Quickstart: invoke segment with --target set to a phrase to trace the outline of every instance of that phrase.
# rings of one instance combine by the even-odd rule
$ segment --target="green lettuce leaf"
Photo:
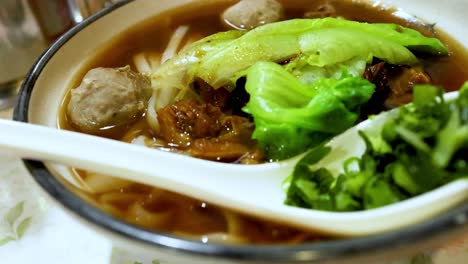
[[[209,36],[191,44],[180,51],[177,55],[161,65],[151,75],[152,87],[154,91],[154,102],[148,106],[155,109],[156,111],[164,107],[169,104],[182,98],[187,94],[195,77],[194,69],[202,57],[209,52],[212,52],[218,49],[222,49],[226,44],[238,38],[244,34],[244,32],[238,31],[230,31],[226,32],[222,32]]]
[[[201,59],[195,75],[201,78],[214,88],[229,85],[231,79],[235,74],[248,68],[258,61],[282,62],[293,59],[299,59],[309,65],[321,67],[343,63],[354,59],[369,62],[375,57],[392,64],[401,64],[412,65],[418,61],[412,51],[423,52],[435,55],[447,55],[447,48],[438,39],[425,37],[417,31],[393,24],[371,24],[332,18],[322,19],[295,19],[269,24],[259,27],[224,45],[222,49],[218,49],[208,53]]]
[[[262,61],[282,62],[290,60],[294,64],[290,67],[298,69],[307,65],[318,67],[347,64],[351,61],[370,62],[374,56],[391,64],[414,64],[418,61],[413,52],[420,52],[435,55],[446,55],[448,51],[442,43],[435,38],[425,37],[417,31],[394,24],[370,24],[332,18],[322,19],[297,19],[268,24],[257,28],[246,33],[241,31],[231,31],[218,33],[205,38],[188,46],[172,59],[163,64],[152,74],[153,86],[155,90],[170,90],[164,94],[172,95],[179,91],[182,96],[196,78],[201,78],[216,89],[223,86],[234,87],[233,78],[257,62]],[[164,104],[160,102],[156,107]]]
[[[342,63],[329,65],[321,67],[309,65],[307,62],[300,58],[298,58],[285,65],[285,69],[290,72],[295,76],[302,82],[308,84],[312,83],[322,78],[327,78],[340,79],[344,69],[351,76],[355,77],[359,77],[363,76],[367,64],[365,60],[356,59],[352,59],[348,61]]]
[[[310,84],[304,84],[278,64],[270,62],[258,62],[247,71],[246,91],[250,94],[250,100],[242,110],[252,115],[255,123],[255,129],[253,136],[259,143],[265,151],[268,158],[274,160],[279,160],[288,158],[298,154],[351,127],[356,121],[358,117],[359,106],[369,100],[376,87],[368,81],[357,77],[352,77],[343,71],[339,79],[329,78],[321,78]]]

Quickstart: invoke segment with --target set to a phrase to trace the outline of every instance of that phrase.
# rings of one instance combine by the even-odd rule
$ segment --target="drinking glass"
[[[15,100],[16,91],[22,78],[46,46],[43,38],[30,9],[25,0],[1,0],[0,3],[0,110],[8,108],[14,104]]]
[[[39,55],[46,47],[75,24],[79,23],[86,18],[96,12],[118,1],[116,0],[0,0],[0,111],[11,107],[15,102],[16,93],[20,82]]]

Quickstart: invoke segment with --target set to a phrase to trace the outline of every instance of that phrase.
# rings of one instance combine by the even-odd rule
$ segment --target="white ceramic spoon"
[[[241,165],[212,162],[172,153],[152,149],[98,137],[35,125],[5,120],[0,120],[0,148],[12,151],[23,158],[50,161],[143,183],[180,193],[211,203],[252,215],[323,233],[345,236],[361,236],[383,232],[414,224],[438,214],[456,205],[468,200],[468,181],[464,180],[453,182],[423,195],[392,205],[373,210],[345,213],[337,213],[297,208],[283,205],[285,195],[281,186],[283,181],[292,171],[299,157],[280,162],[257,165]],[[379,132],[384,121],[395,115],[396,111],[391,111],[361,123],[333,139],[329,144],[333,151],[316,166],[324,166],[334,171],[340,170],[342,166],[341,161],[351,156],[360,156],[366,147],[357,134],[358,129],[370,134]],[[457,92],[446,95],[447,99],[457,97]]]

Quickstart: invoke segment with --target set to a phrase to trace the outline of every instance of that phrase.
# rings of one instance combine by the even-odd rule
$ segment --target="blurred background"
[[[86,18],[104,8],[118,1],[119,0],[0,0],[0,118],[8,118],[11,114],[11,109],[15,103],[17,91],[24,77],[34,63],[40,55],[52,42],[69,29]]]

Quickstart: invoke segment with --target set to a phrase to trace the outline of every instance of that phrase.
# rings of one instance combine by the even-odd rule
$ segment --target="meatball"
[[[241,0],[240,2],[234,5],[229,8],[223,13],[222,18],[227,24],[234,27],[238,29],[252,29],[261,25],[270,23],[278,21],[282,19],[284,10],[282,5],[276,0]]]
[[[71,91],[71,98],[67,110],[68,117],[74,125],[86,132],[94,132],[105,127],[123,125],[128,123],[145,111],[147,104],[152,92],[150,79],[143,75],[132,71],[129,66],[119,68],[98,68],[90,70],[84,77],[80,85]]]

